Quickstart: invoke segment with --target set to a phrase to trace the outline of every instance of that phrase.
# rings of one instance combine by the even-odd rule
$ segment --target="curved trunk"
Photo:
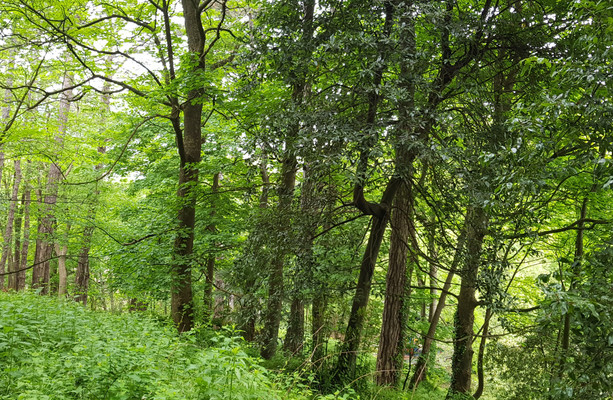
[[[471,207],[467,213],[468,224],[467,229],[467,249],[464,266],[461,271],[461,283],[457,309],[454,320],[455,324],[454,352],[452,359],[452,369],[451,384],[446,398],[451,398],[455,393],[470,394],[471,386],[473,351],[472,347],[474,336],[473,328],[474,322],[474,312],[477,306],[476,293],[476,284],[480,261],[482,245],[486,230],[487,216],[483,208],[479,207]]]
[[[391,230],[389,256],[389,265],[386,277],[386,287],[381,332],[377,356],[376,368],[377,372],[376,381],[378,385],[396,385],[400,378],[404,362],[404,326],[406,322],[406,316],[405,303],[409,295],[410,275],[407,283],[407,261],[409,237],[413,234],[409,230],[414,230],[413,219],[413,203],[412,192],[406,184],[402,184],[397,194],[391,220]]]

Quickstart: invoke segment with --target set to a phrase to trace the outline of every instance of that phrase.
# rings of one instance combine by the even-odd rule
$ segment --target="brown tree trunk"
[[[476,284],[480,261],[483,240],[486,232],[487,216],[483,208],[474,205],[467,212],[467,219],[468,223],[466,243],[467,249],[464,266],[461,270],[461,283],[457,309],[455,316],[455,326],[454,351],[452,359],[452,369],[451,384],[446,398],[451,398],[456,394],[470,394],[471,388],[473,351],[472,347],[474,336],[473,328],[474,322],[474,312],[477,306],[476,293]]]
[[[366,313],[375,266],[381,245],[389,219],[389,212],[385,212],[382,216],[372,216],[372,226],[369,237],[360,267],[360,271],[345,335],[337,363],[336,372],[336,379],[342,381],[354,377],[358,352]]]
[[[255,295],[256,286],[255,271],[250,271],[251,273],[244,283],[244,287],[243,291],[244,295],[241,304],[241,323],[240,328],[243,332],[243,337],[246,341],[251,342],[255,341],[256,335],[256,325],[258,310],[259,299]],[[265,210],[268,208],[268,197],[270,186],[270,180],[267,168],[268,161],[267,156],[263,154],[260,166],[260,171],[262,179],[262,190],[259,200],[259,210]],[[261,247],[259,243],[255,243],[253,247],[256,261],[256,265],[261,265],[262,257]],[[261,222],[256,225],[255,231],[261,231],[264,229]],[[255,242],[250,234],[249,242]]]
[[[288,327],[284,343],[284,349],[292,355],[302,351],[304,340],[305,307],[303,301],[298,297],[294,297],[291,303],[290,310],[290,314],[288,322]]]
[[[389,264],[386,279],[386,288],[380,339],[377,356],[376,368],[377,372],[376,381],[378,385],[396,385],[400,378],[404,362],[404,326],[406,322],[406,316],[405,303],[409,295],[410,279],[407,286],[407,261],[409,237],[411,236],[410,230],[414,230],[413,220],[413,203],[412,192],[406,183],[403,183],[396,196],[395,203],[391,219],[391,230],[389,256]]]
[[[179,199],[178,222],[178,231],[174,244],[173,253],[171,293],[171,311],[173,319],[179,332],[191,330],[193,323],[193,301],[191,269],[193,250],[195,219],[196,195],[199,179],[199,172],[197,166],[201,159],[202,131],[202,97],[204,93],[204,89],[200,87],[192,87],[188,89],[187,100],[183,103],[183,130],[181,126],[179,116],[180,111],[177,98],[173,102],[172,120],[180,158],[179,185],[177,195]],[[199,3],[191,0],[182,0],[183,13],[188,47],[193,64],[191,73],[202,73],[205,68],[205,61],[203,57],[205,42],[205,35],[201,18],[203,10],[199,9]],[[225,2],[223,8],[225,13]]]
[[[294,192],[296,172],[296,157],[293,155],[288,155],[286,160],[284,160],[281,173],[281,180],[279,188],[279,195],[278,218],[279,216],[277,239],[273,245],[276,246],[274,258],[271,263],[271,269],[268,281],[268,304],[263,333],[263,345],[261,351],[262,358],[268,359],[272,358],[276,352],[278,343],[278,332],[280,324],[282,312],[282,305],[284,293],[283,276],[285,259],[287,252],[284,241],[289,232],[290,216],[291,205]]]
[[[413,374],[410,383],[410,388],[416,387],[426,378],[430,351],[433,343],[442,311],[445,306],[447,296],[451,287],[453,278],[458,266],[464,255],[464,248],[466,240],[467,224],[465,220],[464,226],[457,241],[454,257],[444,284],[429,326],[428,332],[425,335],[421,353],[419,357]]]
[[[0,273],[4,274],[7,261],[11,248],[16,207],[17,207],[19,187],[21,180],[21,169],[19,160],[14,160],[14,176],[12,192],[10,199],[7,222],[5,229],[3,246],[2,250],[2,254],[0,257]],[[4,289],[5,281],[5,276],[0,274],[0,286],[0,290]]]
[[[75,301],[83,304],[83,307],[87,305],[90,274],[90,270],[89,255],[91,239],[93,235],[94,227],[93,225],[88,225],[84,228],[83,237],[84,243],[80,250],[77,262],[77,269],[75,275],[75,284],[74,299]],[[89,211],[90,218],[94,216],[91,210]]]

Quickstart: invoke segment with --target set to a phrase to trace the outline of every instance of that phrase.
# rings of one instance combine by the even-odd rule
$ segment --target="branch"
[[[571,230],[589,230],[594,229],[596,225],[605,224],[609,224],[613,221],[605,220],[600,220],[588,218],[582,218],[565,227],[550,230],[539,232],[528,232],[520,234],[514,235],[504,236],[503,239],[514,239],[530,237],[539,237],[551,234],[563,232]],[[585,227],[578,227],[586,223],[592,224],[591,226]]]

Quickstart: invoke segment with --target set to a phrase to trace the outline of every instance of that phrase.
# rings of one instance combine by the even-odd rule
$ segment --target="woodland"
[[[604,0],[7,0],[0,2],[0,230],[0,399],[613,399],[613,229],[613,64],[613,4]]]

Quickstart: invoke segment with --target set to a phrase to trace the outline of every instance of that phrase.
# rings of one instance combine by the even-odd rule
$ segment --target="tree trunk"
[[[83,237],[84,243],[80,250],[77,262],[77,268],[75,276],[75,287],[74,300],[86,306],[88,298],[88,292],[90,276],[90,270],[89,255],[91,239],[93,235],[94,227],[93,225],[87,225],[84,229]],[[90,208],[89,216],[93,219],[93,214]]]
[[[284,264],[287,251],[284,242],[289,232],[290,216],[291,205],[294,192],[296,172],[296,157],[293,155],[288,155],[282,166],[280,187],[279,185],[278,228],[277,239],[273,245],[276,246],[274,258],[271,263],[271,269],[268,282],[268,304],[263,335],[263,344],[261,352],[262,357],[266,359],[272,358],[276,352],[278,343],[278,332],[280,324],[282,312],[282,305],[284,293],[283,280]]]
[[[65,298],[67,291],[67,270],[66,265],[68,245],[67,243],[68,239],[68,234],[70,230],[70,224],[68,224],[66,229],[66,233],[64,239],[64,243],[55,243],[55,251],[58,258],[58,276],[59,280],[58,291],[58,298]]]
[[[178,222],[178,231],[174,244],[173,253],[171,293],[171,312],[179,333],[191,330],[193,323],[193,302],[191,268],[192,263],[195,219],[196,197],[199,178],[198,164],[201,160],[202,132],[202,97],[204,93],[204,89],[200,87],[190,87],[187,94],[187,99],[183,105],[183,129],[181,130],[178,99],[174,101],[172,122],[175,132],[180,159],[179,184],[177,195],[179,199]],[[192,73],[201,73],[205,68],[205,61],[203,57],[205,37],[199,4],[191,0],[182,0],[184,22],[187,38],[188,49],[193,62]]]
[[[311,351],[311,358],[314,369],[318,369],[323,363],[325,355],[325,344],[327,343],[328,333],[326,327],[327,326],[325,316],[327,305],[325,293],[322,289],[316,292],[312,302],[312,328],[311,333],[313,349]]]
[[[447,296],[451,287],[453,278],[458,265],[464,256],[464,248],[466,240],[467,225],[468,221],[465,220],[464,226],[457,241],[455,253],[446,279],[444,283],[443,287],[430,323],[428,331],[425,336],[421,354],[418,359],[415,369],[410,382],[410,388],[415,388],[426,378],[430,351],[436,332],[442,311],[445,306]]]
[[[477,367],[478,381],[478,386],[473,396],[475,400],[479,399],[483,393],[484,387],[484,357],[486,345],[487,338],[489,329],[489,324],[492,314],[491,308],[487,308],[484,321],[478,355],[478,363]]]
[[[480,259],[483,240],[486,232],[487,216],[483,208],[473,205],[467,212],[467,251],[464,265],[461,271],[461,283],[457,309],[454,320],[455,329],[454,350],[452,361],[452,369],[451,384],[446,398],[452,398],[455,393],[470,394],[471,386],[473,351],[472,347],[474,334],[473,330],[474,320],[474,312],[477,306],[476,293],[476,284],[480,263]]]
[[[43,218],[39,222],[32,281],[32,288],[42,288],[41,294],[49,294],[50,272],[50,262],[53,252],[56,220],[54,215],[60,182],[62,178],[62,173],[57,163],[51,163],[47,177],[46,192],[44,198],[45,209]],[[65,73],[62,87],[63,91],[60,97],[59,116],[59,125],[57,134],[55,138],[58,147],[58,151],[62,147],[67,128],[68,116],[70,109],[70,103],[73,96],[72,89],[68,89],[72,83],[72,78],[71,73]]]
[[[290,308],[290,314],[288,323],[288,327],[284,343],[284,349],[292,355],[302,351],[304,340],[304,335],[305,307],[303,302],[299,297],[295,297],[292,301]]]
[[[429,271],[430,299],[428,314],[428,322],[432,323],[437,304],[436,296],[437,292],[436,286],[437,278],[437,270],[438,254],[436,249],[435,236],[436,231],[435,226],[435,220],[433,216],[430,221],[430,226],[428,229],[428,255],[431,261],[429,263]]]
[[[255,295],[257,279],[254,276],[257,271],[251,271],[244,283],[243,296],[240,313],[241,321],[240,328],[243,332],[243,337],[246,341],[251,342],[255,341],[256,335],[256,323],[258,312],[259,299]],[[267,156],[263,154],[260,166],[260,171],[262,179],[262,190],[259,200],[259,210],[265,210],[268,208],[270,180],[267,168],[268,161]],[[259,241],[254,240],[253,237],[259,237],[256,235],[250,235],[248,239],[248,243],[253,243],[253,252],[255,253],[256,265],[255,269],[262,264],[262,247]],[[254,230],[260,232],[264,230],[264,224],[259,220]]]
[[[82,238],[82,244],[79,253],[75,278],[75,291],[74,300],[86,306],[87,304],[90,276],[90,263],[89,256],[94,230],[100,192],[99,192],[96,181],[93,191],[91,203],[88,210],[88,224],[84,228]],[[106,117],[110,110],[110,83],[105,81],[102,90],[101,99],[103,106],[100,122],[101,130],[106,128]],[[104,145],[97,148],[99,154],[106,154],[106,148]],[[95,170],[98,171],[104,166],[100,163],[95,166]],[[108,56],[107,61],[108,65],[112,63],[112,57]]]
[[[344,339],[339,356],[336,369],[336,379],[342,381],[354,377],[358,351],[360,345],[366,309],[368,303],[374,270],[381,245],[389,219],[389,212],[386,212],[382,217],[372,216],[372,226],[369,237],[360,267],[360,272],[355,293],[353,298],[351,311]]]
[[[14,160],[14,176],[12,193],[10,199],[7,222],[5,229],[3,246],[2,250],[2,254],[0,257],[0,273],[4,274],[8,256],[11,251],[12,238],[16,207],[17,207],[19,187],[21,180],[21,169],[19,160]],[[5,281],[5,276],[0,274],[0,291],[4,289]]]
[[[21,250],[19,270],[16,281],[16,290],[24,290],[26,281],[26,268],[28,265],[28,258],[30,235],[30,189],[26,181],[23,195],[22,193],[23,217],[23,241]]]
[[[376,368],[377,372],[376,381],[378,385],[396,385],[400,378],[404,362],[404,326],[406,322],[406,303],[410,290],[410,275],[407,283],[407,261],[409,237],[413,234],[409,231],[414,229],[413,220],[413,204],[412,191],[404,182],[396,195],[395,206],[392,213],[388,271],[386,277],[386,288],[380,339],[377,356]]]
[[[213,293],[216,257],[215,251],[211,249],[206,261],[205,287],[204,298],[205,314],[208,315],[208,319],[213,313]],[[211,205],[210,217],[214,220],[216,213],[216,207],[215,203],[217,199],[215,195],[218,191],[221,172],[214,173],[212,187],[213,201]],[[206,229],[213,235],[216,231],[216,227],[214,223],[210,223]]]

